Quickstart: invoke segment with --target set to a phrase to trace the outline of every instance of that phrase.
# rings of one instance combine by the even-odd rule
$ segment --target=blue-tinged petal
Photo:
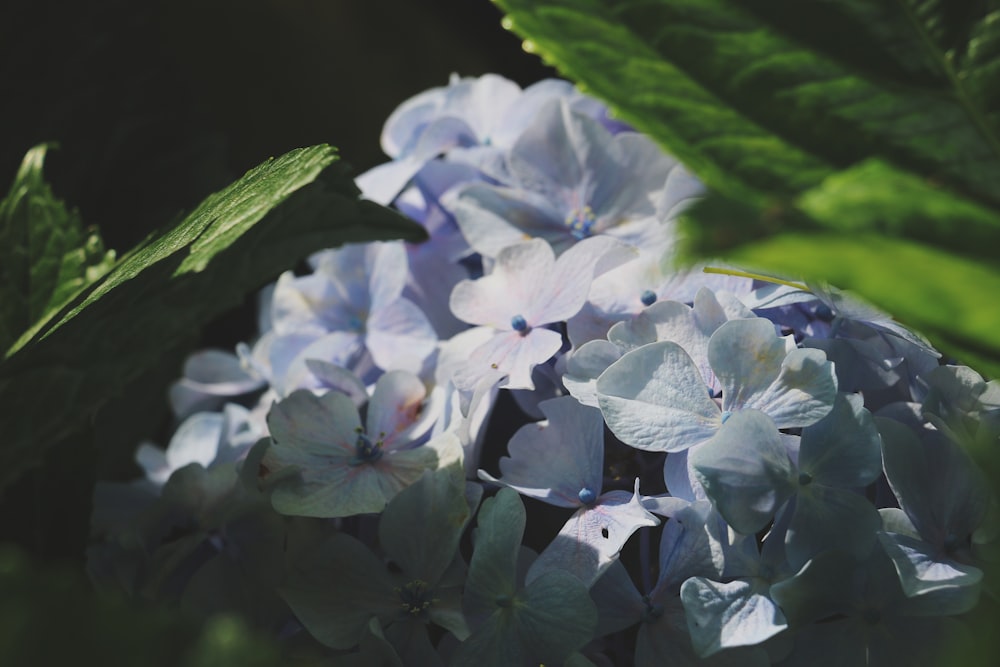
[[[624,565],[619,560],[612,563],[590,588],[590,595],[597,607],[599,616],[595,635],[601,637],[621,631],[634,625],[642,619],[647,607]]]
[[[422,369],[425,361],[436,349],[438,339],[433,327],[420,309],[407,299],[401,297],[384,306],[371,312],[366,324],[367,333],[365,343],[376,364],[384,370],[406,370],[418,374]]]
[[[395,158],[411,150],[418,139],[422,129],[427,126],[446,105],[449,86],[440,86],[421,92],[403,102],[390,114],[385,123],[380,138],[381,146],[386,155]],[[450,85],[457,85],[458,81],[453,80]]]
[[[575,241],[559,212],[551,202],[543,196],[532,192],[480,183],[472,183],[447,194],[443,199],[444,205],[454,216],[466,240],[471,248],[486,257],[498,257],[505,247],[522,242],[529,237],[547,241],[558,251],[563,251]]]
[[[524,335],[516,331],[502,332],[496,334],[473,350],[468,359],[456,369],[454,379],[456,386],[462,390],[473,390],[482,379],[497,374],[507,375],[506,381],[500,384],[500,388],[517,389],[534,389],[531,372],[535,365],[545,362],[558,352],[562,345],[562,336],[557,332],[543,328],[534,328]]]
[[[721,577],[724,569],[724,558],[722,537],[719,533],[718,516],[708,501],[700,501],[691,504],[673,515],[665,524],[659,547],[659,578],[651,597],[658,598],[667,594],[676,594],[682,582],[693,576]]]
[[[673,516],[677,513],[691,504],[689,500],[673,496],[668,494],[663,495],[649,496],[642,496],[642,502],[643,506],[652,513],[665,518]]]
[[[740,410],[766,390],[777,378],[783,361],[787,353],[786,342],[775,334],[774,325],[763,317],[728,322],[718,328],[711,338],[708,350],[709,361],[723,388],[724,410]]]
[[[696,296],[693,308],[676,301],[660,301],[650,306],[632,320],[616,324],[608,333],[608,339],[625,349],[631,349],[655,341],[671,341],[681,345],[698,367],[707,385],[714,388],[717,383],[708,360],[708,344],[710,337],[727,319],[727,315],[711,291],[703,287]]]
[[[612,161],[609,152],[611,137],[598,123],[582,114],[576,114],[562,101],[550,101],[541,107],[532,122],[520,136],[511,149],[509,159],[511,173],[520,184],[554,201],[564,202],[568,196],[582,181],[589,162]]]
[[[422,415],[427,395],[426,387],[416,375],[405,371],[390,371],[379,378],[375,385],[368,407],[366,418],[366,432],[370,438],[382,441],[387,450],[406,446],[432,426]]]
[[[726,648],[756,645],[774,636],[789,626],[780,608],[755,584],[746,580],[738,580],[727,583],[721,583],[698,577],[686,580],[681,587],[681,597],[686,613],[693,646],[699,656],[706,657]]]
[[[506,667],[513,665],[563,664],[569,655],[590,640],[597,622],[597,611],[584,586],[573,576],[563,572],[554,571],[548,573],[529,586],[503,602],[470,637],[457,648],[450,664],[456,667]]]
[[[455,557],[461,536],[470,516],[470,507],[466,501],[464,478],[459,470],[453,468],[434,471],[425,471],[420,479],[399,493],[386,507],[379,524],[379,542],[389,559],[398,565],[408,578],[424,581],[433,590]]]
[[[356,408],[361,408],[369,399],[367,388],[356,375],[338,364],[318,359],[305,359],[305,365],[323,388],[340,392],[349,397]]]
[[[488,325],[496,329],[511,330],[511,319],[520,314],[525,317],[528,325],[532,327],[546,323],[533,320],[523,311],[535,301],[538,289],[550,279],[555,265],[555,256],[549,244],[539,238],[503,248],[498,256],[492,274],[474,281],[470,280],[460,282],[453,290],[450,299],[451,310],[459,319],[473,324]]]
[[[172,411],[177,418],[183,419],[196,412],[216,410],[228,399],[250,393],[263,388],[265,384],[264,380],[245,369],[239,358],[233,353],[219,350],[209,349],[197,352],[189,356],[185,361],[181,379],[172,384],[169,390],[169,399]]]
[[[680,165],[675,159],[663,153],[662,149],[648,137],[639,133],[624,133],[613,136],[608,152],[612,162],[600,155],[590,158],[588,166],[597,180],[589,203],[598,219],[593,229],[604,234],[625,222],[657,217],[658,224],[670,219],[670,208],[676,213],[683,208],[683,203],[694,194],[690,189],[693,184],[696,191],[700,190],[693,179],[676,179],[670,184],[681,189],[664,192],[670,174]]]
[[[549,545],[533,563],[527,574],[526,583],[530,585],[534,580],[551,571],[564,571],[573,575],[589,588],[597,579],[618,557],[625,543],[634,532],[644,526],[656,526],[660,521],[643,507],[638,494],[638,482],[637,478],[635,492],[613,491],[599,497],[593,506],[583,507],[572,516]]]
[[[165,451],[147,443],[141,444],[135,455],[135,460],[143,469],[147,478],[154,483],[163,485],[174,471],[191,463],[197,463],[206,467],[215,460],[219,448],[223,425],[223,414],[203,412],[192,415],[178,427]]]
[[[818,555],[802,566],[794,575],[772,585],[769,593],[773,600],[779,605],[790,622],[801,626],[825,618],[849,613],[860,605],[867,566],[837,551],[829,551]],[[887,574],[892,577],[891,569]]]
[[[828,486],[845,487],[863,487],[872,483],[882,473],[882,462],[880,438],[872,416],[863,406],[862,396],[855,394],[838,394],[830,413],[818,422],[803,429],[799,452],[798,466],[800,471],[810,476],[811,480]]]
[[[869,667],[869,665],[894,665],[894,662],[874,663],[869,661],[867,641],[869,629],[860,618],[844,618],[818,624],[808,625],[797,630],[794,636],[795,643],[789,656],[785,661],[778,663],[781,667],[795,667],[799,665],[814,667]],[[899,663],[902,667],[913,663]]]
[[[982,571],[975,567],[958,562],[945,556],[932,546],[918,539],[904,535],[880,531],[877,536],[883,548],[892,560],[900,579],[901,585],[905,594],[911,598],[942,589],[960,589],[961,597],[965,604],[958,604],[959,609],[948,612],[953,614],[962,613],[973,608],[978,600]]]
[[[885,473],[894,494],[924,541],[939,549],[952,549],[961,545],[984,520],[990,501],[990,489],[982,473],[959,446],[931,428],[922,428],[919,434],[895,420],[879,418],[877,422],[882,438]]]
[[[365,268],[367,272],[368,289],[370,296],[370,310],[375,311],[387,306],[400,297],[406,283],[409,268],[406,248],[402,241],[394,242],[376,242],[365,244]],[[360,276],[346,275],[337,277],[345,281],[364,279]]]
[[[349,398],[338,392],[331,392],[318,397],[311,392],[302,390],[294,392],[285,399],[274,404],[268,416],[268,425],[271,436],[277,445],[315,456],[353,456],[356,436],[361,425],[357,410]]]
[[[563,385],[575,399],[584,405],[595,407],[599,407],[596,391],[596,380],[609,366],[621,357],[621,353],[617,345],[605,340],[593,340],[586,343],[574,352],[566,356],[566,370],[562,378]]]
[[[526,648],[526,653],[541,664],[561,664],[571,652],[579,649],[590,640],[596,627],[598,614],[585,586],[570,573],[554,570],[539,576],[518,593],[512,606],[519,641]]]
[[[347,649],[357,644],[370,619],[375,615],[385,620],[393,617],[398,610],[399,600],[393,589],[394,585],[381,561],[361,542],[343,533],[336,533],[316,548],[296,557],[289,569],[286,581],[278,590],[279,595],[287,602],[298,619],[315,639],[332,648]]]
[[[247,361],[258,373],[268,381],[275,390],[284,395],[293,391],[294,387],[286,391],[287,377],[289,370],[307,347],[329,334],[316,329],[299,333],[277,334],[274,330],[261,337],[254,346],[250,356]]]
[[[779,375],[772,384],[745,404],[743,408],[755,408],[767,412],[780,428],[792,428],[811,425],[829,413],[837,393],[837,380],[832,363],[828,361],[821,350],[807,349],[792,349],[782,361]]]
[[[497,608],[498,602],[509,603],[517,589],[516,579],[518,555],[526,521],[526,513],[519,495],[511,489],[501,489],[496,495],[483,501],[477,519],[477,528],[474,534],[474,549],[469,565],[463,601],[463,608],[473,625],[482,624]]]
[[[636,640],[635,657],[635,667],[661,667],[666,664],[675,667],[766,667],[771,664],[767,652],[760,647],[739,647],[723,650],[705,658],[699,657],[695,652],[688,627],[686,614],[679,597],[671,597],[661,606],[658,617],[648,619],[640,626]]]
[[[520,493],[562,507],[580,507],[579,492],[587,488],[596,496],[601,493],[604,452],[604,423],[599,410],[580,405],[573,397],[562,397],[540,402],[540,407],[547,420],[522,426],[508,442],[508,456],[500,459],[501,478],[497,479],[480,470],[479,477],[484,480],[499,483],[514,489]]]
[[[438,453],[428,446],[402,451],[389,452],[373,463],[356,463],[354,456],[334,459],[317,457],[296,460],[294,455],[273,445],[264,456],[263,465],[270,470],[278,462],[294,469],[298,474],[278,479],[271,493],[271,502],[276,511],[285,515],[331,518],[381,512],[389,501],[405,488],[417,480],[425,469],[436,469],[440,463]]]
[[[881,526],[881,520],[877,511],[868,499],[852,490],[825,486],[816,482],[800,488],[795,498],[795,507],[785,540],[786,557],[793,568],[799,568],[818,553],[833,549],[840,550],[858,560],[868,556],[875,542],[877,532]]]
[[[309,365],[314,359],[350,369],[355,373],[363,373],[366,362],[365,346],[362,336],[355,332],[335,331],[326,334],[301,347],[301,342],[291,335],[281,336],[275,339],[271,346],[271,365],[274,372],[271,378],[272,387],[282,395],[286,395],[298,389],[323,389],[323,383],[310,369]],[[283,359],[278,356],[286,353],[293,356],[289,359]]]
[[[397,655],[405,656],[407,664],[416,664],[427,667],[446,667],[444,660],[431,643],[426,623],[422,618],[410,618],[399,621],[388,626],[385,631],[386,638],[396,651]],[[369,662],[364,665],[377,664],[381,667],[385,663],[377,663]]]
[[[837,392],[836,376],[832,365],[819,350],[787,349],[788,342],[775,334],[773,324],[762,318],[746,320],[734,320],[724,324],[713,334],[709,344],[709,361],[723,388],[723,410],[756,409],[768,413],[780,428],[807,426],[819,420],[829,412]]]
[[[900,372],[903,358],[896,356],[882,336],[873,336],[865,340],[847,339],[806,338],[802,343],[804,347],[820,349],[835,366],[839,390],[843,392],[871,392],[887,389],[901,380],[902,376]]]
[[[882,530],[889,532],[907,536],[915,539],[919,539],[919,535],[909,518],[901,509],[894,507],[882,508],[878,510],[882,524]]]
[[[753,410],[744,410],[732,414],[714,438],[689,452],[690,462],[710,498],[723,518],[740,534],[753,534],[764,528],[775,512],[794,491],[794,470],[773,421],[766,414]]]
[[[381,667],[405,667],[395,648],[385,637],[380,623],[377,618],[371,618],[358,643],[358,651],[338,658],[339,667],[367,667],[376,663]]]
[[[564,252],[556,261],[546,281],[533,285],[532,299],[524,314],[529,322],[545,323],[565,321],[577,313],[586,301],[593,278],[637,257],[636,250],[608,236],[597,236],[580,241]]]
[[[689,356],[679,345],[669,342],[658,342],[631,351],[609,367],[597,380],[598,401],[608,426],[617,437],[627,444],[644,450],[676,452],[691,447],[712,437],[721,423],[721,410],[709,396],[703,378]]]
[[[338,283],[332,281],[330,277],[319,273],[298,277],[287,271],[280,276],[275,285],[270,306],[273,331],[280,335],[296,333],[324,333],[328,331],[346,329],[356,312],[367,307],[367,303],[357,305],[349,301]]]
[[[355,184],[361,192],[362,196],[384,206],[388,206],[405,187],[408,182],[420,171],[424,164],[424,160],[414,157],[408,157],[397,161],[392,161],[373,167],[355,178]]]
[[[691,502],[708,499],[707,495],[690,464],[689,449],[671,453],[665,458],[663,469],[664,479],[668,492],[675,496],[686,499]]]

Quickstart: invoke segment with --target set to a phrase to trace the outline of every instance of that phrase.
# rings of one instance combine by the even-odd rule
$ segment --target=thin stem
[[[749,278],[765,282],[784,285],[807,292],[812,292],[805,284],[789,281],[772,276],[731,269],[716,267],[704,267],[703,273],[727,275]]]

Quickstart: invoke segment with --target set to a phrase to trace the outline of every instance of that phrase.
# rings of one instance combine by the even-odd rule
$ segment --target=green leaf
[[[286,581],[278,590],[279,595],[286,601],[300,622],[316,640],[331,648],[348,649],[357,645],[372,617],[388,623],[399,611],[399,596],[394,591],[394,584],[383,564],[363,543],[345,533],[336,533],[316,547],[299,555],[290,566]]]
[[[847,288],[928,335],[935,344],[994,376],[1000,366],[997,318],[987,313],[1000,277],[1000,188],[1000,7],[969,0],[647,0],[495,0],[507,13],[507,25],[526,37],[526,48],[536,51],[682,160],[715,191],[682,222],[689,255],[747,261],[764,271],[782,271]]]
[[[400,238],[415,241],[426,237],[421,227],[389,210],[358,198],[358,191],[345,170],[330,166],[337,157],[328,145],[296,150],[256,167],[228,188],[209,197],[177,226],[132,250],[101,280],[49,316],[34,324],[8,351],[0,366],[0,425],[6,437],[0,451],[0,488],[39,460],[49,444],[75,431],[106,401],[174,345],[175,341],[242,301],[248,291],[256,289],[311,252],[343,243]]]
[[[175,610],[130,604],[121,598],[98,594],[78,567],[54,566],[41,567],[30,562],[28,556],[10,545],[0,545],[0,665],[49,665],[73,663],[101,665],[122,664],[156,667],[177,665],[262,667],[282,664],[279,647],[269,639],[251,631],[239,618],[231,615],[215,616],[206,619],[179,613]]]
[[[471,516],[470,505],[466,502],[464,474],[457,465],[435,471],[426,471],[420,479],[399,493],[385,508],[379,526],[379,541],[386,553],[408,576],[424,580],[432,586],[436,586],[456,554],[461,536]]]
[[[95,230],[85,229],[80,215],[56,198],[43,177],[43,164],[49,145],[43,144],[33,148],[26,154],[8,194],[0,203],[0,349],[5,350],[36,321],[47,315],[84,287],[94,282],[110,269],[114,261],[114,251],[104,251],[102,240]]]
[[[456,651],[451,664],[455,667],[472,666],[488,667],[518,664],[560,664],[592,638],[597,622],[597,611],[585,585],[578,579],[564,571],[548,571],[536,578],[525,588],[517,590],[516,564],[525,525],[525,509],[516,491],[505,488],[483,502],[478,519],[478,530],[466,585],[463,606],[471,620],[478,621],[478,626]]]

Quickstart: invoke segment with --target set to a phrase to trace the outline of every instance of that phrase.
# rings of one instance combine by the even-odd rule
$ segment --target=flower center
[[[581,503],[585,505],[590,506],[594,504],[597,498],[596,492],[589,488],[585,487],[578,492],[578,497]]]
[[[649,306],[656,302],[657,298],[656,294],[652,290],[648,290],[643,291],[640,297],[640,299],[644,306]]]
[[[727,410],[722,412],[721,417],[721,423],[726,423],[733,413]]]
[[[426,618],[428,609],[437,601],[427,582],[420,580],[413,580],[402,586],[394,589],[400,600],[400,607],[407,616]]]
[[[570,211],[565,220],[573,237],[579,240],[589,237],[591,234],[591,229],[596,221],[596,217],[589,206],[584,206],[581,208],[575,208]]]
[[[644,595],[642,598],[645,607],[642,613],[641,620],[644,622],[649,622],[654,621],[662,617],[664,610],[662,606],[654,604],[648,595]]]
[[[359,428],[357,431],[357,438],[355,444],[355,458],[351,461],[350,465],[354,466],[375,463],[383,456],[382,441],[381,439],[374,442]]]
[[[809,485],[812,481],[812,476],[804,471],[799,474],[799,485],[804,486]]]
[[[363,332],[365,327],[365,322],[360,316],[356,315],[352,315],[348,318],[347,327],[349,331],[358,332]]]

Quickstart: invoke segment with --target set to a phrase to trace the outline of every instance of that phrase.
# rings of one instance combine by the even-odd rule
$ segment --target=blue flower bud
[[[579,500],[585,505],[591,505],[597,500],[597,495],[594,491],[589,488],[584,487],[579,491],[578,496]]]

